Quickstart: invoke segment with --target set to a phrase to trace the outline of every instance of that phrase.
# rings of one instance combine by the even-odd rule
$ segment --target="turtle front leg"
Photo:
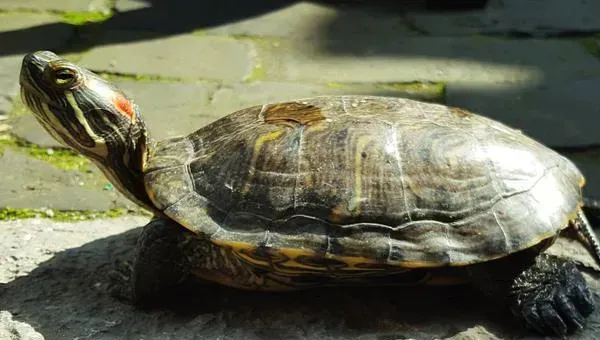
[[[166,288],[170,288],[184,281],[188,275],[188,264],[185,245],[191,233],[174,221],[164,218],[155,218],[144,227],[138,239],[135,258],[132,265],[125,269],[124,278],[119,279],[121,283],[113,294],[126,299],[141,307],[159,300],[160,294],[166,292]]]
[[[468,268],[469,275],[477,286],[490,297],[503,300],[511,309],[514,315],[521,320],[529,327],[545,335],[555,335],[562,336],[582,328],[586,317],[590,315],[595,308],[593,298],[581,273],[572,262],[567,261],[545,254],[537,255],[529,249],[502,259],[495,260],[473,266]]]

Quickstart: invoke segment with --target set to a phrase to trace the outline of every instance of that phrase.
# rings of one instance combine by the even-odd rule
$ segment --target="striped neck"
[[[137,106],[119,89],[115,85],[90,71],[80,67],[46,50],[29,54],[24,57],[20,77],[22,99],[43,127],[59,142],[74,149],[94,162],[119,191],[131,200],[149,210],[157,212],[146,192],[144,181],[144,169],[149,146],[149,142],[146,130]]]

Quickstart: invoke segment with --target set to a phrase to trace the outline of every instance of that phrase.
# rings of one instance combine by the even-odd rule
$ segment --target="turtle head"
[[[21,95],[23,101],[44,128],[60,143],[74,149],[90,159],[99,167],[117,188],[132,200],[147,207],[149,200],[145,192],[143,182],[143,171],[148,145],[146,130],[136,105],[118,88],[95,74],[48,51],[39,51],[28,54],[24,57],[20,73]]]

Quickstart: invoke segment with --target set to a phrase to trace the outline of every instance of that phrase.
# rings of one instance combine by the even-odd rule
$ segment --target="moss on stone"
[[[83,172],[89,172],[91,163],[88,159],[71,150],[67,149],[44,148],[18,139],[11,136],[3,136],[0,140],[0,155],[7,149],[10,149],[21,153],[25,153],[34,158],[45,161],[54,166],[61,169],[82,171]]]
[[[325,85],[330,88],[339,89],[354,89],[352,90],[361,89],[372,89],[394,91],[408,93],[419,93],[428,95],[440,101],[443,101],[445,96],[446,84],[445,82],[392,82],[386,83],[382,82],[376,83],[348,83],[330,82]]]
[[[97,71],[91,70],[97,74],[101,77],[106,80],[112,81],[121,80],[127,80],[145,82],[180,82],[193,81],[192,79],[188,79],[176,77],[172,77],[159,75],[135,74],[113,72]]]
[[[582,39],[581,44],[585,50],[585,51],[598,58],[600,58],[600,35],[595,35],[597,36]]]
[[[0,221],[10,220],[32,218],[49,218],[58,221],[78,221],[105,218],[113,218],[122,216],[127,214],[130,212],[125,209],[113,209],[105,211],[66,211],[47,209],[21,209],[6,207],[0,210]]]
[[[65,12],[61,13],[62,19],[65,22],[72,25],[85,25],[85,24],[101,22],[106,20],[112,16],[112,13],[110,12],[90,11],[92,12]]]
[[[260,81],[266,79],[266,71],[263,65],[261,59],[257,58],[256,57],[255,62],[249,75],[243,80],[248,83],[253,82]]]

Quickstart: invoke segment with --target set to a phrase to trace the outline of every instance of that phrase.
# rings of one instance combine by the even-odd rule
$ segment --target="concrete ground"
[[[54,142],[24,108],[17,95],[19,67],[23,54],[40,49],[51,49],[109,78],[131,95],[140,106],[153,137],[162,138],[188,133],[237,109],[265,102],[324,94],[349,93],[400,96],[460,106],[507,123],[557,149],[575,161],[589,179],[584,194],[600,198],[600,134],[596,133],[600,119],[600,2],[581,0],[548,0],[542,5],[536,0],[489,0],[487,7],[473,10],[435,11],[423,1],[278,1],[88,0],[0,0],[0,234],[0,329],[0,338],[15,339],[135,339],[537,339],[535,335],[519,330],[506,314],[486,304],[469,288],[418,289],[324,290],[282,295],[249,294],[213,287],[206,296],[194,294],[190,309],[140,311],[110,297],[106,292],[107,274],[115,263],[129,258],[137,233],[148,217],[113,189],[93,165]],[[596,313],[575,339],[600,339],[600,313]],[[571,255],[579,250],[561,244],[555,252]],[[591,286],[599,286],[594,271],[590,269]]]

